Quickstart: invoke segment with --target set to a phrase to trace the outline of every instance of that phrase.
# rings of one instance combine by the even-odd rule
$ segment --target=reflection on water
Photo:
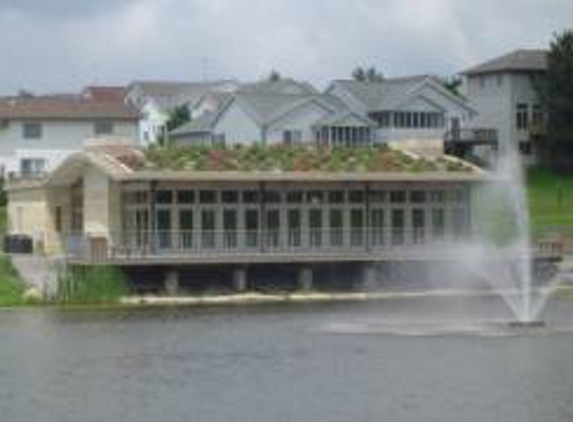
[[[490,337],[460,335],[414,336],[406,337],[377,333],[373,335],[341,335],[327,331],[325,327],[355,326],[365,322],[372,327],[398,326],[396,321],[409,321],[413,330],[431,326],[432,321],[461,314],[481,316],[497,305],[491,301],[438,301],[434,299],[349,305],[282,306],[85,312],[46,310],[0,312],[0,420],[61,422],[74,421],[280,421],[491,421],[495,420],[546,421],[573,420],[570,398],[573,391],[573,335]],[[554,302],[545,318],[554,326],[573,326],[573,309],[570,302]]]

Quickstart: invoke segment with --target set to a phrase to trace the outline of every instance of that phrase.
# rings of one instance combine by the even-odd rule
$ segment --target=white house
[[[70,154],[82,149],[86,139],[92,138],[113,136],[136,141],[138,133],[138,125],[139,115],[136,109],[123,101],[115,99],[91,98],[84,94],[80,95],[38,96],[25,96],[4,98],[0,99],[0,166],[4,172],[13,173],[32,174],[41,173],[53,169]]]
[[[464,76],[464,92],[473,107],[479,112],[472,121],[474,125],[494,128],[498,131],[499,144],[502,149],[509,145],[517,145],[525,164],[536,162],[532,142],[532,135],[543,126],[544,117],[538,96],[534,86],[536,79],[546,71],[547,65],[547,52],[543,50],[517,50],[469,68],[461,74]]]
[[[169,113],[178,106],[187,105],[190,109],[194,108],[198,100],[208,93],[232,92],[237,88],[237,82],[230,80],[220,80],[222,81],[196,82],[154,81],[136,81],[130,84],[127,89],[127,99],[133,103],[141,113],[142,117],[140,124],[139,138],[143,145],[147,145],[157,142],[165,132],[165,125],[169,117]]]
[[[358,114],[376,121],[378,126],[377,137],[384,142],[411,140],[442,139],[449,128],[456,125],[462,127],[468,124],[471,118],[476,115],[476,111],[468,105],[466,99],[447,90],[437,78],[426,75],[397,78],[388,78],[378,82],[365,82],[353,80],[334,80],[325,92],[340,99],[349,109]]]
[[[203,112],[190,123],[170,133],[170,139],[179,144],[199,143],[204,144],[251,144],[255,143],[268,144],[284,143],[288,144],[311,143],[352,146],[369,145],[375,142],[374,132],[375,122],[350,110],[338,99],[332,95],[318,93],[307,85],[289,81],[269,81],[248,85],[232,94],[205,97],[199,104]]]

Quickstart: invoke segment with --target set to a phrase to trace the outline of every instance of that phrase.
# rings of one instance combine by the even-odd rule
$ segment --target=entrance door
[[[280,209],[271,209],[266,211],[266,246],[271,249],[275,249],[279,247],[280,235]]]
[[[223,236],[224,246],[225,250],[234,249],[237,247],[238,231],[238,211],[235,209],[223,209]]]
[[[247,248],[255,248],[258,246],[259,232],[259,211],[256,209],[247,209],[244,214],[245,236],[245,244]]]
[[[301,240],[302,218],[300,209],[289,209],[287,215],[288,244],[289,248],[299,248],[302,244]]]
[[[404,231],[405,227],[405,213],[404,209],[393,209],[391,213],[392,240],[392,245],[403,245],[405,240],[405,235]]]
[[[171,210],[167,209],[157,209],[156,212],[156,228],[158,247],[161,250],[166,250],[171,249],[172,245],[172,227]]]
[[[180,209],[179,214],[179,236],[180,238],[179,245],[182,250],[188,250],[193,248],[193,233],[194,215],[192,209]]]

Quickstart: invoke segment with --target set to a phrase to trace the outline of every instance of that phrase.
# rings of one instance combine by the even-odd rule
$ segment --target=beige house
[[[455,170],[400,172],[205,171],[165,170],[145,166],[145,154],[133,148],[115,145],[88,148],[69,157],[45,179],[13,182],[8,185],[8,211],[9,233],[31,236],[36,253],[63,255],[72,263],[81,264],[103,263],[131,267],[159,266],[164,269],[211,265],[232,265],[235,270],[233,280],[244,286],[245,267],[260,264],[302,265],[306,272],[309,265],[336,263],[363,263],[409,259],[424,260],[437,247],[443,247],[472,234],[472,188],[485,179],[483,171],[458,162]],[[308,271],[301,276],[308,278]]]

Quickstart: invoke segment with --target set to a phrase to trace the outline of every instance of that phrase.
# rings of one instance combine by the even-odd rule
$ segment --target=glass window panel
[[[171,204],[173,201],[173,192],[170,190],[157,190],[155,195],[156,197],[156,203],[159,204]]]
[[[259,192],[254,190],[243,191],[243,202],[246,203],[258,203],[259,201]]]
[[[365,202],[365,191],[358,190],[354,190],[349,192],[349,202],[354,203],[361,203]]]
[[[410,192],[410,202],[415,203],[422,203],[426,201],[426,192],[423,190],[414,190]]]
[[[177,193],[177,202],[180,204],[193,204],[195,201],[195,191],[191,190],[179,190]]]
[[[321,203],[324,201],[324,192],[322,191],[315,190],[307,192],[307,202],[312,204]]]
[[[222,203],[230,204],[231,203],[238,203],[239,199],[239,195],[238,191],[232,190],[226,190],[222,191],[221,196]]]
[[[406,201],[406,192],[403,190],[394,190],[390,191],[390,202],[393,203],[405,203]]]
[[[202,190],[200,191],[199,192],[199,202],[202,204],[214,204],[217,202],[217,198],[216,191],[214,190]]]
[[[328,194],[328,202],[332,204],[337,204],[344,203],[344,191],[340,190],[342,191],[329,191]]]
[[[290,203],[302,203],[304,198],[303,192],[301,191],[291,191],[287,192],[287,202]]]

